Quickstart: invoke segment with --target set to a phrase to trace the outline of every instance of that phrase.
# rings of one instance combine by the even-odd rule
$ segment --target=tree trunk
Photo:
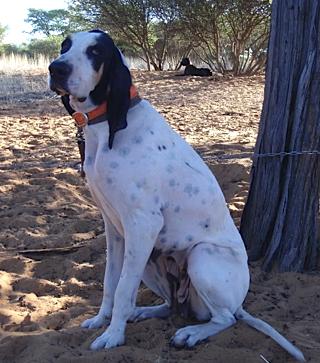
[[[312,0],[273,0],[271,28],[269,44],[264,102],[259,131],[255,150],[255,154],[313,150],[320,150],[320,2]],[[298,271],[314,269],[316,265],[318,245],[318,228],[317,221],[319,209],[320,157],[317,153],[308,155],[264,157],[258,157],[254,159],[251,175],[251,184],[248,198],[241,221],[241,233],[248,249],[249,258],[254,261],[263,257],[263,269],[270,270],[275,264],[279,271]]]

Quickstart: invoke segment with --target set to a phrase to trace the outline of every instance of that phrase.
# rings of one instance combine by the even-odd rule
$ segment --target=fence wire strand
[[[197,150],[203,160],[207,162],[214,161],[249,159],[255,160],[255,159],[271,157],[299,156],[306,155],[313,155],[320,156],[320,151],[315,150],[305,151],[277,152],[258,154],[251,152],[233,154],[213,155],[207,155],[202,150]],[[57,161],[53,161],[47,162],[42,161],[36,162],[20,162],[9,165],[0,166],[0,171],[17,170],[24,170],[30,168],[38,167],[43,168],[65,168],[69,167],[79,169],[79,163],[77,160],[64,162],[61,160]]]
[[[215,160],[219,161],[220,160],[244,159],[246,158],[255,159],[271,157],[279,157],[292,156],[311,155],[315,155],[319,156],[320,155],[320,151],[315,150],[311,150],[309,151],[305,151],[277,152],[263,153],[259,154],[255,153],[239,153],[235,154],[213,155],[202,155],[202,158],[206,161]]]

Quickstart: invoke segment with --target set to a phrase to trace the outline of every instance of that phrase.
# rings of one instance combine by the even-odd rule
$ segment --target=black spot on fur
[[[165,145],[160,146],[159,144],[158,149],[160,151],[168,149],[167,148]]]
[[[212,255],[215,253],[211,250],[213,249],[208,248],[205,248],[204,250],[207,254]]]

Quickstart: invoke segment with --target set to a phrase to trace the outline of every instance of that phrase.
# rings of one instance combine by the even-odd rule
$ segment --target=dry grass
[[[44,95],[49,95],[49,92],[47,82],[47,68],[49,63],[49,59],[43,56],[40,56],[36,59],[31,59],[25,56],[10,54],[12,55],[2,56],[0,58],[0,101],[13,103],[11,102],[21,99],[37,97],[39,94]]]
[[[42,73],[46,73],[49,62],[50,62],[48,58],[40,54],[37,58],[30,58],[24,55],[19,55],[11,54],[9,55],[4,55],[0,56],[0,70],[1,74],[7,75],[19,73],[37,73],[35,74]]]

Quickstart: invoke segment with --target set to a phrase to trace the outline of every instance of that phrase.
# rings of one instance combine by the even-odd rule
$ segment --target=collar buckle
[[[82,112],[74,112],[72,115],[72,117],[75,121],[76,125],[81,128],[87,125],[89,120],[88,115]]]

